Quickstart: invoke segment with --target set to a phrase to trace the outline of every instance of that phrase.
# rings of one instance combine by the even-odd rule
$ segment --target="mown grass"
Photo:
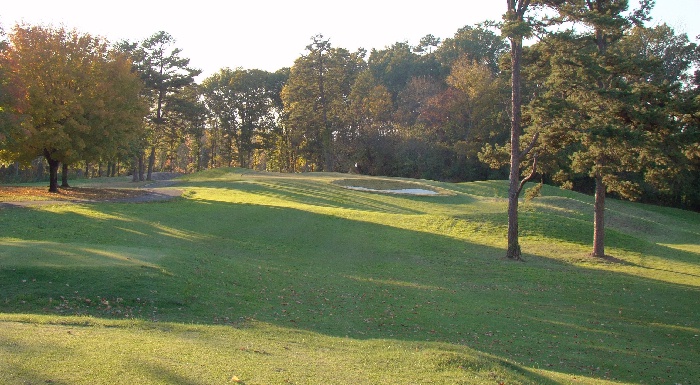
[[[506,184],[498,181],[458,184],[401,180],[393,182],[442,191],[437,197],[388,195],[344,189],[334,181],[347,185],[354,177],[338,174],[281,175],[222,168],[181,178],[178,185],[185,191],[183,199],[143,204],[107,203],[0,209],[0,384],[33,383],[272,384],[424,384],[693,383],[700,375],[700,262],[700,214],[610,200],[607,252],[616,258],[612,262],[587,258],[592,236],[592,198],[546,186],[543,196],[523,205],[521,223],[525,264],[504,259]],[[389,183],[361,177],[362,187]]]

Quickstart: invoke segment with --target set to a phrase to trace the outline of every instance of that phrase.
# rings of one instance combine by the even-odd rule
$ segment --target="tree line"
[[[50,168],[51,189],[56,189],[59,163],[65,171],[107,164],[107,174],[130,173],[135,180],[149,179],[153,171],[191,172],[213,167],[236,166],[281,172],[332,171],[456,181],[510,178],[510,212],[517,219],[517,201],[525,181],[532,180],[596,194],[596,207],[603,207],[606,194],[628,199],[700,210],[700,51],[697,45],[665,24],[647,27],[652,1],[643,1],[637,10],[620,0],[510,0],[502,22],[466,26],[444,40],[428,34],[415,45],[402,41],[381,49],[351,51],[334,45],[323,35],[312,36],[304,54],[290,67],[273,72],[226,67],[198,83],[199,70],[191,67],[171,35],[161,31],[139,42],[122,41],[112,44],[86,34],[61,28],[18,25],[4,35],[0,49],[0,157],[5,173],[43,156]],[[509,246],[509,255],[519,256],[518,243]],[[604,255],[602,245],[594,254]],[[595,221],[602,226],[602,213]]]

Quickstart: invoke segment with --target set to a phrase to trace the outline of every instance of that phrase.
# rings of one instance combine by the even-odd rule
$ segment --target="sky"
[[[442,39],[453,37],[459,28],[488,20],[500,20],[506,6],[506,0],[432,0],[419,2],[386,0],[358,0],[338,2],[326,0],[228,0],[202,0],[187,2],[152,0],[91,1],[77,0],[23,1],[6,1],[0,9],[0,24],[8,33],[16,23],[60,26],[103,37],[112,42],[123,40],[140,41],[159,31],[166,31],[176,39],[175,47],[182,49],[181,56],[191,59],[190,65],[203,71],[200,77],[204,78],[226,67],[275,71],[284,67],[291,67],[296,59],[302,55],[314,35],[321,34],[330,41],[332,46],[354,51],[359,48],[382,49],[398,42],[405,42],[415,46],[421,37],[431,34]],[[678,32],[687,33],[691,41],[699,42],[695,37],[700,34],[700,0],[658,0],[652,13],[653,23],[666,22]]]

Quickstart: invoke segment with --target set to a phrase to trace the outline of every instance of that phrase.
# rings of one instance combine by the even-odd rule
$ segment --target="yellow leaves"
[[[18,25],[8,37],[8,46],[0,56],[0,65],[7,68],[9,87],[15,97],[9,109],[24,121],[22,128],[28,129],[27,134],[15,141],[11,150],[25,157],[34,157],[43,148],[52,148],[61,161],[70,161],[87,157],[92,158],[101,155],[94,152],[114,152],[117,147],[126,143],[137,129],[146,109],[140,106],[141,82],[137,75],[131,72],[131,65],[121,54],[110,53],[106,40],[77,32],[54,27]],[[103,135],[104,130],[111,130],[112,135]]]
[[[466,56],[454,63],[451,73],[448,77],[447,81],[449,85],[463,92],[473,99],[484,95],[494,88],[492,86],[494,76],[491,70],[486,65],[471,61]]]

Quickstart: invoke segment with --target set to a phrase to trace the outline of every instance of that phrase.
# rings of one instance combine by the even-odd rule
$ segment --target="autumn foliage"
[[[28,161],[43,154],[49,164],[51,175],[50,191],[57,192],[57,172],[60,163],[67,164],[83,160],[88,161],[113,156],[117,153],[129,151],[129,143],[139,137],[144,108],[139,96],[142,85],[138,76],[132,72],[130,62],[123,56],[111,50],[105,40],[65,29],[39,26],[18,26],[9,34],[8,45],[0,55],[0,65],[6,77],[6,87],[11,94],[5,116],[10,114],[14,124],[6,124],[4,147],[1,156],[7,160]]]

